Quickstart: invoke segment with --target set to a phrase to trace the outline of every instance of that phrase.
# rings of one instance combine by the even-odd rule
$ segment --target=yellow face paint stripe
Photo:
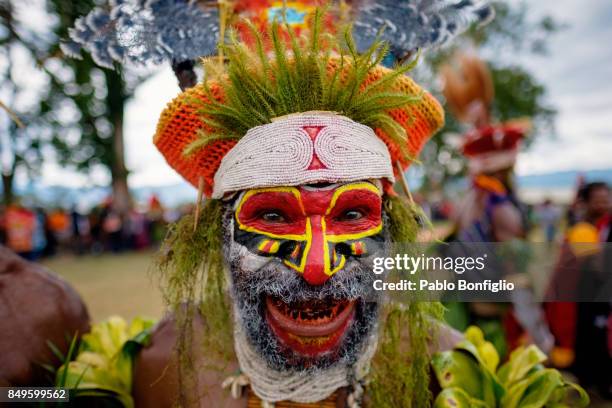
[[[305,210],[301,198],[301,193],[296,187],[274,187],[249,190],[243,196],[235,212],[236,218],[240,229],[251,232],[263,235],[270,238],[297,241],[306,243],[299,265],[293,263],[287,260],[283,260],[284,264],[301,273],[304,273],[307,258],[312,246],[312,228],[310,218],[306,217],[306,232],[300,235],[296,234],[275,234],[252,227],[240,223],[238,215],[247,199],[259,193],[270,192],[284,192],[293,194],[299,202],[301,212],[305,216]],[[342,254],[338,266],[332,269],[328,247],[330,243],[336,243],[351,240],[356,240],[381,233],[382,228],[382,224],[368,230],[362,232],[350,234],[328,235],[326,232],[326,225],[325,218],[321,218],[324,250],[324,272],[327,276],[331,276],[343,268],[346,262],[346,257]],[[329,206],[325,214],[327,216],[331,213],[339,198],[344,192],[359,189],[365,189],[373,192],[380,196],[382,192],[374,185],[367,182],[361,182],[341,186],[334,192]],[[274,254],[278,251],[280,244],[277,240],[270,249],[275,248]],[[262,250],[262,244],[260,244],[260,250]]]
[[[273,254],[277,253],[280,247],[280,243],[279,241],[275,241],[270,248],[269,252]]]
[[[329,276],[331,276],[332,272],[330,271],[331,267],[329,249],[329,245],[327,240],[326,227],[325,217],[321,217],[321,225],[323,237],[324,261],[324,273]]]
[[[328,276],[331,276],[343,268],[346,262],[346,257],[343,255],[341,255],[341,257],[340,262],[338,266],[329,272]]]
[[[300,265],[294,264],[284,259],[284,263],[302,274],[304,272],[307,258],[307,256],[311,248],[312,242],[312,229],[311,225],[310,218],[306,218],[306,231],[305,235],[306,237],[305,241],[306,245],[300,261]]]
[[[344,192],[359,189],[363,189],[371,191],[375,193],[379,196],[381,196],[380,190],[374,185],[370,183],[366,182],[357,183],[344,185],[335,190],[331,200],[330,205],[326,211],[325,215],[329,215],[336,204],[339,198]]]
[[[267,245],[270,241],[271,240],[263,239],[258,246],[258,250],[262,252],[263,252]]]
[[[367,230],[363,232],[348,234],[329,235],[328,238],[329,242],[335,243],[353,240],[357,240],[363,238],[378,234],[382,231],[382,224],[381,224],[371,229]]]
[[[324,272],[327,276],[331,276],[343,268],[345,264],[346,260],[344,255],[341,255],[341,259],[339,264],[336,268],[332,269],[331,268],[330,256],[329,251],[329,242],[328,237],[326,233],[326,226],[325,219],[323,218],[321,219],[322,227],[323,238],[324,254]]]
[[[382,223],[374,228],[359,233],[331,235],[326,234],[326,226],[323,218],[323,228],[325,249],[331,243],[335,243],[359,239],[378,234],[382,229]],[[340,186],[334,193],[329,206],[325,214],[326,216],[330,215],[340,196],[345,192],[354,190],[363,189],[373,192],[379,196],[381,196],[380,190],[373,184],[366,182],[360,182]],[[331,276],[343,268],[346,262],[346,258],[343,254],[339,264],[336,268],[332,269],[331,268],[329,257],[329,251],[326,250],[324,256],[324,271],[326,275]]]
[[[245,225],[240,222],[239,215],[245,202],[251,197],[259,193],[272,192],[279,192],[290,193],[295,196],[299,203],[302,214],[305,215],[305,212],[301,198],[301,195],[298,189],[294,187],[275,187],[273,188],[264,188],[249,190],[244,194],[235,212],[235,218],[240,229],[248,232],[255,233],[271,238],[298,241],[303,241],[307,239],[307,234],[276,234],[261,230],[254,227]]]

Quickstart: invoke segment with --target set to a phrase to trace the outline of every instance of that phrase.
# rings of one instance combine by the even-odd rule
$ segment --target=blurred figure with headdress
[[[610,233],[611,216],[610,211],[611,198],[609,186],[604,182],[591,182],[582,185],[577,194],[576,205],[576,222],[568,228],[561,246],[555,267],[547,288],[545,310],[555,341],[555,346],[551,355],[551,361],[557,367],[572,370],[584,385],[595,385],[603,396],[612,399],[612,349],[608,343],[612,328],[610,324],[612,320],[612,270],[609,243],[612,237]]]
[[[526,213],[515,192],[513,181],[514,167],[522,142],[530,129],[530,120],[520,119],[499,123],[492,118],[491,109],[494,98],[494,88],[490,71],[484,63],[474,56],[462,55],[457,57],[459,69],[446,64],[441,71],[444,84],[444,94],[448,106],[455,116],[467,129],[463,136],[460,149],[467,161],[470,186],[464,199],[458,207],[455,216],[455,231],[452,239],[465,243],[495,243],[492,248],[507,244],[519,249],[526,236],[527,230]],[[481,326],[502,352],[515,347],[528,337],[546,352],[552,347],[552,338],[537,304],[525,279],[519,279],[520,284],[512,294],[513,307],[509,308],[503,304],[474,303],[467,305],[450,305],[454,308],[469,309],[467,319]],[[506,258],[495,268],[489,268],[499,276],[483,276],[482,279],[506,278],[519,277],[517,268]]]
[[[151,243],[155,245],[160,243],[165,235],[166,231],[165,209],[159,198],[156,194],[152,194],[148,201],[147,215],[148,231]]]

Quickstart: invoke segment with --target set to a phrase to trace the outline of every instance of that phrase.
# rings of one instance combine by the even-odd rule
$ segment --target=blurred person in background
[[[165,215],[166,211],[163,206],[157,195],[153,194],[149,199],[147,213],[146,213],[148,224],[149,235],[151,244],[158,246],[165,236],[166,224]]]
[[[55,208],[48,216],[48,221],[49,228],[54,237],[54,242],[56,243],[60,250],[69,246],[70,244],[70,238],[72,233],[71,228],[71,223],[69,214],[63,208]]]
[[[608,399],[612,399],[612,366],[612,339],[612,207],[608,213],[608,222],[604,230],[607,230],[607,238],[605,244],[605,248],[603,256],[603,268],[606,281],[603,291],[604,295],[605,295],[603,301],[607,301],[608,307],[607,330],[607,345],[609,368],[607,375],[607,388],[604,384],[604,390]]]
[[[34,233],[37,222],[35,213],[24,207],[17,201],[7,208],[5,215],[6,241],[9,248],[27,260],[35,258],[34,245]]]
[[[610,190],[608,184],[601,182],[592,182],[583,186],[577,194],[581,217],[575,224],[568,229],[554,270],[549,285],[546,296],[551,302],[545,304],[545,312],[555,339],[555,347],[551,355],[551,361],[556,367],[570,369],[577,375],[583,385],[595,385],[602,395],[612,399],[612,360],[608,343],[610,315],[610,277],[612,268],[609,248],[601,245],[610,241]]]
[[[103,214],[103,209],[99,206],[95,206],[90,212],[88,216],[88,223],[90,227],[90,238],[91,242],[90,249],[93,254],[99,254],[104,251],[103,232],[102,228]]]
[[[546,199],[536,210],[536,219],[545,237],[545,241],[550,244],[554,242],[557,233],[557,229],[561,216],[561,212],[558,207],[556,207],[550,199]]]
[[[149,236],[148,222],[145,214],[135,207],[132,207],[129,212],[127,218],[127,222],[124,228],[127,239],[127,247],[131,250],[140,250],[148,247],[150,243]]]
[[[34,228],[32,234],[32,253],[29,259],[35,261],[39,259],[44,255],[46,248],[48,244],[47,239],[47,216],[42,208],[37,208],[33,211],[34,215]]]
[[[586,184],[585,178],[583,174],[578,174],[575,184],[575,194],[571,203],[568,207],[565,215],[568,227],[570,227],[574,225],[581,220],[583,213],[581,206],[580,192]]]
[[[119,213],[110,206],[104,214],[102,224],[102,230],[106,240],[107,248],[111,251],[117,253],[123,251],[124,247],[123,230],[123,221]]]
[[[87,245],[86,236],[87,238],[87,225],[85,225],[85,221],[83,216],[77,210],[76,206],[73,206],[70,212],[71,236],[72,250],[75,254],[80,255],[84,255]]]
[[[485,333],[485,337],[495,345],[502,356],[522,343],[532,341],[547,353],[552,346],[553,341],[539,306],[535,301],[529,281],[515,263],[516,259],[523,259],[527,249],[524,244],[528,228],[527,216],[524,205],[519,201],[514,189],[514,168],[522,142],[531,127],[529,120],[520,119],[499,123],[492,118],[491,108],[494,97],[493,81],[488,67],[474,55],[458,55],[456,68],[449,64],[442,68],[445,96],[448,104],[457,119],[468,129],[463,136],[461,152],[466,157],[470,184],[466,196],[458,205],[454,217],[454,232],[448,239],[465,245],[458,246],[454,256],[479,255],[490,252],[489,267],[482,273],[463,277],[474,281],[516,279],[521,282],[511,294],[512,306],[502,303],[478,302],[449,304],[448,319],[456,319],[455,327],[461,329],[458,325],[475,324],[481,327]],[[502,247],[512,251],[502,259],[496,256]]]
[[[6,233],[6,227],[5,206],[1,204],[0,205],[0,244],[5,245],[6,245],[6,238],[7,240]]]

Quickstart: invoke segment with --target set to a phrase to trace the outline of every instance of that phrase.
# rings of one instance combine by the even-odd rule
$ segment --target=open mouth
[[[272,330],[284,345],[301,354],[315,356],[333,350],[339,344],[354,318],[356,301],[330,299],[326,300],[315,300],[304,302],[285,303],[280,298],[266,296],[266,318]]]

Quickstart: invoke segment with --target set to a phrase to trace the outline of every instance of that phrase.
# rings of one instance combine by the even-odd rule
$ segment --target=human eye
[[[282,223],[287,222],[287,217],[282,213],[284,212],[277,210],[272,209],[268,210],[264,210],[259,213],[259,218],[264,221],[270,223]]]
[[[365,216],[365,212],[363,210],[359,209],[348,209],[344,211],[340,214],[340,215],[336,217],[336,220],[341,221],[356,221],[361,219]]]

